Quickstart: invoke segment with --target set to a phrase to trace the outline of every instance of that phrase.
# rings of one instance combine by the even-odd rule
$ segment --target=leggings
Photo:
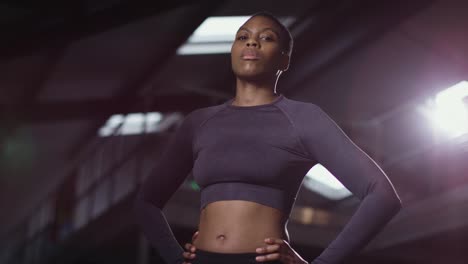
[[[195,253],[196,255],[195,259],[189,261],[193,264],[254,264],[258,263],[271,264],[282,264],[280,260],[271,261],[258,262],[254,259],[261,254],[255,253],[256,252],[242,253],[223,253],[206,251],[197,249]]]

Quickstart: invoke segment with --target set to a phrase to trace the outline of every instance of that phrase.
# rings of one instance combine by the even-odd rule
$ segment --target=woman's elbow
[[[137,192],[133,202],[133,209],[134,215],[138,218],[145,217],[145,215],[149,212],[147,211],[153,210],[153,207],[150,202],[146,199],[143,190],[136,191]]]
[[[392,184],[387,181],[376,181],[369,190],[370,191],[366,194],[370,197],[375,197],[369,199],[376,199],[374,200],[379,206],[379,207],[390,215],[395,215],[401,210],[402,206],[402,202],[395,189],[394,189]]]
[[[136,194],[133,203],[133,207],[134,213],[138,216],[148,213],[150,211],[158,210],[162,210],[162,206],[158,203],[156,203],[152,200],[150,200],[146,197],[144,192],[143,190],[139,190]]]
[[[389,208],[393,213],[395,215],[400,211],[402,207],[402,203],[398,196],[394,195],[393,195],[391,199]]]
[[[133,211],[134,215],[138,217],[144,210],[144,204],[145,202],[141,191],[138,191],[135,196],[134,200],[133,201]]]
[[[402,206],[402,202],[400,198],[392,186],[388,186],[378,191],[383,194],[383,199],[387,209],[395,215],[396,214],[401,210]]]

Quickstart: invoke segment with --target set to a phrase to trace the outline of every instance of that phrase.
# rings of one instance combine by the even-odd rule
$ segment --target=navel
[[[215,238],[218,240],[225,240],[226,239],[225,235],[221,234],[222,235],[219,235]]]

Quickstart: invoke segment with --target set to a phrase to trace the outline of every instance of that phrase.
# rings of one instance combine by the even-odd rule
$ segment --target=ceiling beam
[[[183,95],[167,95],[148,98],[135,96],[121,97],[117,97],[106,99],[94,99],[78,101],[66,101],[42,103],[27,103],[19,105],[11,105],[7,107],[18,111],[12,112],[0,111],[2,119],[8,117],[17,119],[24,123],[64,122],[78,120],[88,120],[93,121],[106,119],[113,114],[123,114],[135,112],[149,112],[153,111],[162,112],[178,112],[187,113],[199,108],[211,105],[211,97],[191,94],[188,93]],[[4,109],[8,106],[0,106],[0,109]]]
[[[10,59],[14,57],[29,55],[49,47],[60,46],[67,43],[123,25],[135,20],[141,19],[188,4],[192,1],[181,0],[163,1],[127,1],[116,1],[112,4],[102,1],[76,1],[53,8],[46,8],[32,4],[25,5],[28,11],[32,11],[32,15],[29,15],[11,24],[6,24],[0,25],[3,40],[0,44],[0,59]]]
[[[155,47],[154,53],[148,55],[151,59],[149,64],[145,66],[143,70],[138,75],[131,79],[125,80],[117,96],[123,99],[121,104],[130,106],[137,105],[132,100],[154,76],[164,68],[169,61],[176,53],[177,48],[183,44],[186,40],[201,23],[221,5],[224,1],[205,0],[190,5],[184,6],[185,15],[173,30],[176,33],[169,39],[164,47],[168,47],[165,52],[161,52],[161,47]],[[70,155],[72,156],[94,139],[96,135],[96,132],[106,120],[104,117],[103,119],[96,121],[95,125],[91,127],[83,138],[73,146]]]
[[[468,227],[468,223],[466,220],[468,217],[468,185],[463,185],[459,187],[404,206],[400,213],[393,219],[385,229],[373,242],[368,250],[376,250],[390,247],[409,242],[423,239],[443,233]]]
[[[34,113],[32,109],[23,107],[26,105],[34,104],[40,92],[44,89],[45,85],[52,74],[63,55],[68,45],[57,47],[52,47],[48,49],[44,56],[46,57],[46,61],[42,67],[38,69],[39,74],[32,76],[28,76],[28,80],[25,85],[26,87],[21,89],[25,91],[20,98],[20,103],[14,102],[7,105],[0,105],[0,117],[3,122],[2,123],[0,133],[0,144],[4,142],[5,139],[11,136],[30,114]],[[17,114],[21,112],[21,117]]]
[[[292,56],[293,63],[291,68],[295,75],[286,75],[282,83],[288,90],[290,97],[299,96],[302,90],[307,88],[307,83],[318,77],[348,55],[370,44],[404,19],[412,15],[431,4],[434,0],[401,1],[389,1],[385,2],[368,0],[342,1],[338,7],[325,7],[318,13],[314,9],[310,15],[313,19],[310,25],[295,39],[296,46]],[[317,93],[322,92],[319,88],[315,87]],[[302,55],[296,57],[296,53]]]

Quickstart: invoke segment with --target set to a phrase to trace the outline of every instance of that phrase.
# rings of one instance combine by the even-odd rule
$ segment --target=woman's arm
[[[311,157],[328,169],[347,188],[356,196],[361,199],[361,204],[350,220],[332,243],[323,251],[321,255],[311,263],[316,264],[331,264],[340,263],[350,256],[359,252],[387,223],[401,208],[401,202],[394,188],[386,175],[373,160],[349,139],[333,120],[316,105],[311,104],[311,113],[305,113],[304,118],[299,126],[302,141]]]
[[[165,145],[162,155],[157,164],[140,188],[135,201],[135,210],[137,222],[152,246],[156,249],[161,257],[169,264],[180,264],[184,261],[182,255],[183,250],[173,234],[167,222],[162,210],[167,202],[183,182],[191,170],[193,165],[192,150],[192,126],[188,115],[174,134],[170,136],[169,142]]]

